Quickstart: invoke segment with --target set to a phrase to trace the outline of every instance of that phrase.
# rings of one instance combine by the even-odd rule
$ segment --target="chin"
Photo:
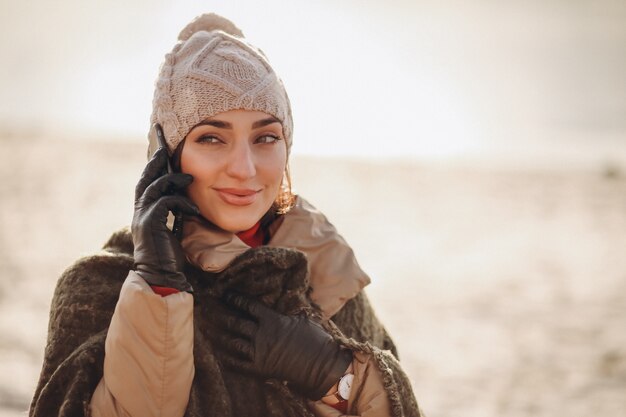
[[[253,222],[251,223],[233,223],[225,225],[218,225],[221,229],[235,234],[241,232],[245,231],[253,227],[256,223],[257,222]]]
[[[216,226],[223,230],[234,233],[238,233],[252,228],[262,217],[265,213],[265,211],[259,214],[256,210],[254,213],[247,214],[243,213],[237,213],[227,214],[220,216],[209,216],[211,217],[203,216]]]

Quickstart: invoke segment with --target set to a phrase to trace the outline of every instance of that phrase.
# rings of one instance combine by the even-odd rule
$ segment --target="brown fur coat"
[[[319,310],[309,302],[306,257],[299,251],[277,248],[261,247],[244,252],[225,271],[218,273],[204,272],[189,265],[186,274],[194,289],[194,359],[196,371],[186,413],[186,417],[217,416],[313,416],[305,399],[278,381],[267,381],[221,366],[219,353],[213,349],[207,317],[215,313],[208,301],[211,297],[220,297],[224,290],[231,289],[254,296],[281,313],[292,314],[303,312],[319,318]],[[108,328],[122,284],[133,265],[131,236],[126,229],[111,236],[100,253],[82,259],[66,270],[59,280],[53,297],[43,367],[30,409],[30,416],[90,416],[90,399],[103,374],[104,344]],[[361,293],[347,303],[326,325],[327,330],[344,346],[372,354],[382,374],[394,417],[417,417],[421,416],[408,379],[399,366],[395,346],[375,316],[365,294]],[[241,393],[245,393],[245,401],[241,401]]]

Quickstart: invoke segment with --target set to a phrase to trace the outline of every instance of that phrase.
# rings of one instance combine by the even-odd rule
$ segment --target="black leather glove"
[[[217,324],[220,328],[211,337],[218,341],[228,365],[254,373],[263,377],[288,381],[294,388],[313,400],[319,400],[342,377],[352,360],[352,351],[343,348],[317,323],[302,315],[290,316],[277,313],[258,301],[239,294],[229,293],[224,296],[227,309],[214,316],[220,318]]]
[[[155,153],[144,170],[135,190],[135,198],[134,213],[131,228],[134,246],[134,269],[148,284],[153,285],[174,288],[178,290],[191,292],[192,288],[183,273],[186,258],[180,244],[173,234],[166,226],[168,211],[178,211],[191,215],[199,215],[199,210],[188,198],[174,193],[183,189],[193,181],[193,177],[187,174],[167,174],[167,162],[168,154],[166,148],[160,148]]]

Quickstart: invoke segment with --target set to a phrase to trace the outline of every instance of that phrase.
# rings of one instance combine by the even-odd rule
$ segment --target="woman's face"
[[[277,197],[287,162],[287,151],[281,123],[274,117],[263,112],[243,110],[231,110],[214,116],[198,124],[187,134],[181,155],[181,171],[194,177],[192,184],[187,188],[188,196],[199,208],[202,216],[223,230],[237,233],[248,229],[255,225],[268,210]]]

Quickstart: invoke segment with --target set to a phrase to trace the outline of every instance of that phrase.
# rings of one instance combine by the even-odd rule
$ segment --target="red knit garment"
[[[265,236],[261,227],[260,226],[260,220],[254,226],[247,230],[236,234],[239,238],[241,240],[249,246],[255,248],[264,244]]]
[[[178,290],[174,288],[166,287],[161,286],[151,285],[152,290],[157,294],[161,295],[163,297],[173,294],[180,292]]]

